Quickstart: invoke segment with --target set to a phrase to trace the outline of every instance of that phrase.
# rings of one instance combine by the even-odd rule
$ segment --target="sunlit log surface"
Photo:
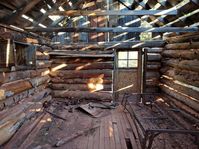
[[[96,69],[113,69],[114,67],[114,66],[113,62],[95,62],[91,63],[93,62],[83,63],[69,64],[62,62],[64,63],[56,64],[52,64],[51,70],[52,69],[53,69],[60,66],[64,64],[65,64],[67,65],[59,69],[66,70],[81,70]]]
[[[52,93],[55,98],[61,98],[59,97],[63,98],[76,99],[83,100],[87,99],[85,100],[90,100],[105,101],[109,101],[113,99],[112,94],[107,92],[92,92],[92,93],[88,91],[60,91],[54,90],[53,93]]]

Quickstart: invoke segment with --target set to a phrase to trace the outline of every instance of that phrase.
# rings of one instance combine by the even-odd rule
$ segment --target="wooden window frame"
[[[12,49],[10,50],[12,53],[13,65],[9,64],[11,63],[7,64],[10,66],[6,66],[4,67],[5,66],[0,67],[0,72],[10,72],[14,71],[23,70],[36,69],[36,46],[31,44],[25,43],[20,42],[13,40],[10,39],[10,44]],[[22,65],[18,65],[17,58],[17,52],[16,45],[19,44],[26,47],[31,46],[33,47],[31,48],[35,51],[32,51],[33,55],[31,55],[32,64],[31,65],[27,65],[27,63],[21,64]],[[26,62],[28,61],[27,55],[29,54],[25,53],[25,60],[27,60]],[[8,41],[7,39],[7,43],[8,45]],[[27,50],[26,48],[23,50]]]
[[[138,67],[138,62],[139,52],[136,50],[120,50],[118,51],[117,52],[117,68],[120,69],[137,69]],[[138,55],[137,59],[133,59],[129,58],[129,53],[131,52],[137,52],[138,54]],[[119,59],[119,52],[127,52],[127,59]],[[129,61],[131,61],[132,60],[137,60],[137,66],[135,67],[129,67]],[[125,67],[119,67],[119,61],[127,61],[127,66]]]

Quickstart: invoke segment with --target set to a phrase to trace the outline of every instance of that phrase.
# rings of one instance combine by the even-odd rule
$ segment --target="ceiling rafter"
[[[59,7],[64,5],[66,2],[67,1],[62,1],[64,0],[57,2],[59,3],[54,3],[54,6],[50,9],[39,18],[37,19],[39,20],[34,22],[36,23],[33,23],[33,26],[36,26],[41,23],[47,18],[48,18],[49,14],[54,11],[58,9]]]
[[[29,11],[42,0],[28,0],[30,1],[26,1],[21,7],[14,11],[13,12],[11,15],[5,17],[0,21],[3,22],[5,21],[7,24],[13,24],[15,21],[16,20],[21,17],[21,15],[25,14]]]
[[[86,0],[79,0],[79,1],[75,3],[75,4],[71,6],[71,10],[76,10],[80,5],[81,4]],[[65,17],[63,16],[61,17],[57,20],[53,22],[50,26],[53,27],[60,23],[60,22],[64,20]],[[69,1],[70,1],[71,0],[69,0]]]

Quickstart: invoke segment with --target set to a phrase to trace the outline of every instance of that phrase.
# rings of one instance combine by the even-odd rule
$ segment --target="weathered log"
[[[184,94],[199,100],[199,88],[194,87],[193,89],[193,87],[189,87],[187,84],[183,84],[180,82],[176,80],[171,79],[173,78],[163,77],[161,80],[162,83],[166,84],[166,85],[171,87],[179,91],[180,92],[184,93]]]
[[[163,61],[163,64],[166,66],[174,67],[175,68],[188,70],[196,72],[199,72],[199,60],[182,60],[176,59],[178,60],[174,59],[169,59],[171,60]]]
[[[156,48],[145,48],[147,51],[147,53],[161,53],[163,50],[163,48],[158,47]]]
[[[157,71],[147,71],[146,74],[146,79],[157,78],[161,77],[160,76],[160,73]]]
[[[111,61],[109,62],[113,61],[113,58],[75,58],[69,59],[71,58],[64,59],[60,58],[58,59],[54,59],[52,58],[51,60],[53,64],[64,64],[62,63],[67,64],[74,64],[78,63],[76,64],[81,63],[91,63],[104,62]]]
[[[47,54],[45,54],[39,51],[36,51],[36,59],[39,60],[49,60],[50,58],[51,57]]]
[[[162,57],[160,54],[154,53],[147,53],[147,60],[150,61],[160,61]]]
[[[46,60],[37,60],[36,63],[36,68],[38,69],[47,68],[51,67],[51,63],[53,62]]]
[[[146,87],[145,92],[146,93],[159,93],[160,91],[159,87]]]
[[[199,42],[188,42],[186,43],[178,43],[168,44],[164,47],[167,49],[176,49],[174,50],[179,49],[198,49],[199,47]]]
[[[63,70],[81,70],[96,69],[113,69],[114,65],[113,67],[113,62],[96,62],[92,63],[92,62],[90,63],[85,63],[69,64],[52,64],[51,70],[52,68],[52,70],[57,68],[57,69],[59,68]]]
[[[168,110],[166,111],[168,115],[168,116],[172,117],[172,119],[176,120],[176,122],[182,126],[184,128],[189,129],[193,129],[193,125],[194,125],[198,123],[198,119],[192,115],[188,113],[190,112],[187,111],[183,109],[187,108],[191,109],[192,112],[193,110],[174,98],[173,98],[167,94],[163,93],[161,93],[161,98],[163,98],[163,99],[167,105],[168,103],[169,105],[169,107],[177,110],[181,110],[178,112],[173,112],[172,110]],[[163,105],[164,107],[166,106],[164,105]],[[182,106],[183,108],[180,107]],[[190,125],[191,123],[192,125]]]
[[[149,87],[150,85],[150,87],[154,86],[158,86],[159,82],[159,79],[157,78],[152,78],[150,79],[146,79],[146,86]]]
[[[90,91],[94,89],[92,88],[97,88],[97,85],[100,85],[100,88],[97,89],[105,91],[111,91],[111,83],[110,85],[98,84],[93,84],[90,88],[89,84],[51,84],[50,87],[51,89],[56,90],[62,90],[73,91],[77,90],[78,91]]]
[[[17,80],[22,79],[29,78],[30,76],[30,71],[19,71],[15,72],[5,73],[0,73],[0,84],[1,84]]]
[[[52,57],[60,58],[58,57],[67,58],[105,58],[103,57],[108,58],[112,58],[115,56],[112,54],[94,54],[96,55],[92,54],[67,54],[63,52],[49,52],[49,55]]]
[[[147,62],[147,70],[157,70],[161,68],[161,64],[160,63],[154,64],[148,64]]]
[[[37,117],[26,122],[20,128],[14,135],[8,143],[4,145],[4,147],[5,149],[18,148],[28,136],[41,120],[43,118],[44,114],[43,112],[41,115]]]
[[[40,120],[38,124],[37,122],[37,124],[33,129],[31,132],[23,142],[18,148],[21,149],[25,149],[27,148],[33,143],[36,136],[41,129],[44,124],[48,123],[50,121],[48,120],[52,118],[50,114],[46,113]],[[45,120],[45,123],[44,122]]]
[[[51,70],[50,75],[53,77],[61,77],[69,79],[72,78],[83,78],[81,79],[90,78],[98,78],[111,77],[112,75],[112,71],[110,70],[85,70],[75,71],[60,70],[53,72]]]
[[[50,78],[47,74],[46,76],[36,77],[29,80],[32,86],[35,87],[39,86],[43,84],[45,84],[50,81]]]
[[[45,73],[49,71],[49,69],[48,68],[44,68],[42,69],[32,70],[28,73],[30,73],[30,78],[36,77],[39,76],[44,76],[48,73]]]
[[[73,84],[86,84],[90,82],[90,79],[78,79],[80,78],[74,79],[66,79],[59,77],[58,77],[51,78],[51,81],[53,84],[58,83]],[[112,78],[109,78],[107,77],[103,79],[103,84],[112,84]]]
[[[16,104],[23,99],[26,98],[31,95],[37,94],[37,93],[42,91],[46,88],[47,84],[43,84],[35,88],[32,88],[28,90],[26,90],[20,93],[10,97],[5,100],[0,101],[0,105],[1,105],[3,106],[1,110],[3,110],[5,107],[14,105],[15,104]]]
[[[6,98],[22,92],[31,88],[32,88],[32,87],[31,83],[27,80],[19,80],[17,81],[16,81],[4,84],[0,87],[0,100],[2,100]]]
[[[76,50],[68,50],[60,49],[62,50],[52,49],[54,50],[48,53],[55,52],[61,52],[67,54],[87,54],[91,55],[104,54],[113,54],[114,52],[115,51],[111,49],[109,50],[110,49],[104,50],[80,50],[82,49]]]
[[[17,130],[22,124],[24,120],[25,115],[24,113],[20,113],[22,114],[18,115],[13,119],[9,121],[5,122],[5,123],[0,125],[0,145],[1,145],[7,142],[14,134]]]
[[[46,72],[48,72],[48,69],[40,69],[36,70],[32,70],[20,71],[12,72],[4,73],[0,73],[0,85],[4,83],[5,83],[18,80],[23,79],[30,78],[38,76],[42,76],[45,75]]]
[[[59,91],[55,90],[52,92],[53,96],[53,97],[58,98],[69,98],[73,99],[72,98],[76,99],[76,98],[80,100],[92,100],[105,101],[109,101],[113,99],[111,98],[113,98],[111,93],[103,92],[92,92],[92,93],[88,91]]]
[[[100,50],[102,51],[98,50],[99,51],[91,50],[92,51],[84,50],[54,50],[47,53],[52,56],[53,55],[61,56],[76,57],[92,57],[90,58],[95,57],[95,58],[99,57],[113,57],[113,50],[103,50],[105,51]]]
[[[176,43],[185,42],[189,40],[199,39],[199,33],[197,32],[193,33],[188,33],[176,36],[172,37],[170,37],[166,38],[166,41],[170,43]]]
[[[177,69],[168,67],[165,67],[160,70],[162,74],[163,74],[167,76],[171,77],[176,80],[180,81],[184,83],[198,87],[199,87],[199,73],[191,71]]]
[[[199,61],[199,49],[190,49],[189,47],[189,50],[164,50],[162,53],[163,57],[175,58],[188,59],[192,60],[194,59],[198,59]]]
[[[198,112],[199,112],[199,101],[196,99],[192,97],[186,95],[180,92],[179,92],[173,88],[168,86],[164,84],[161,84],[160,87],[162,91],[174,98],[188,106],[194,110]]]
[[[52,48],[47,46],[39,46],[41,47],[37,47],[37,51],[39,51],[43,53],[44,52],[52,51]]]
[[[0,113],[0,125],[3,122],[5,122],[14,117],[18,114],[24,111],[32,105],[29,103],[37,102],[41,101],[41,100],[49,95],[51,91],[50,89],[46,89],[30,97],[24,98],[20,103],[15,106],[5,110],[1,112]]]
[[[22,111],[18,107],[18,111],[16,111],[15,111],[14,115],[9,115],[2,120],[1,119],[0,130],[0,137],[1,135],[0,141],[0,145],[1,145],[6,142],[11,138],[24,122],[26,117],[26,119],[28,119],[33,116],[36,112],[40,112],[40,111],[43,107],[43,103],[52,99],[52,97],[50,96],[45,97],[47,98],[42,98],[39,102],[35,101],[37,102],[30,103],[26,101],[24,104],[26,105]],[[5,133],[5,136],[2,137],[2,134]],[[15,141],[19,139],[14,138],[16,139]],[[22,106],[17,106],[20,107]],[[16,108],[14,109],[16,110]]]

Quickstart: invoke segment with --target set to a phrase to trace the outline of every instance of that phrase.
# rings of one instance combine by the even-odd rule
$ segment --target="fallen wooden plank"
[[[80,130],[75,133],[68,136],[62,139],[55,144],[55,147],[59,147],[77,138],[91,131],[95,130],[101,126],[96,125],[98,126],[93,126],[92,128],[88,128],[84,130]]]
[[[44,113],[41,114],[41,115],[31,120],[24,122],[26,123],[21,126],[23,127],[20,127],[20,128],[9,141],[5,146],[4,144],[4,148],[7,149],[16,148],[14,147],[18,148],[28,136],[36,126],[43,117],[44,115]]]
[[[91,106],[89,102],[88,104],[81,105],[77,108],[81,110],[82,110],[90,115],[94,117],[100,117],[103,111],[99,109],[97,109]]]
[[[14,134],[17,130],[22,124],[24,120],[25,114],[26,113],[21,113],[18,115],[13,119],[8,121],[3,124],[0,125],[0,145],[1,145],[7,142]]]

